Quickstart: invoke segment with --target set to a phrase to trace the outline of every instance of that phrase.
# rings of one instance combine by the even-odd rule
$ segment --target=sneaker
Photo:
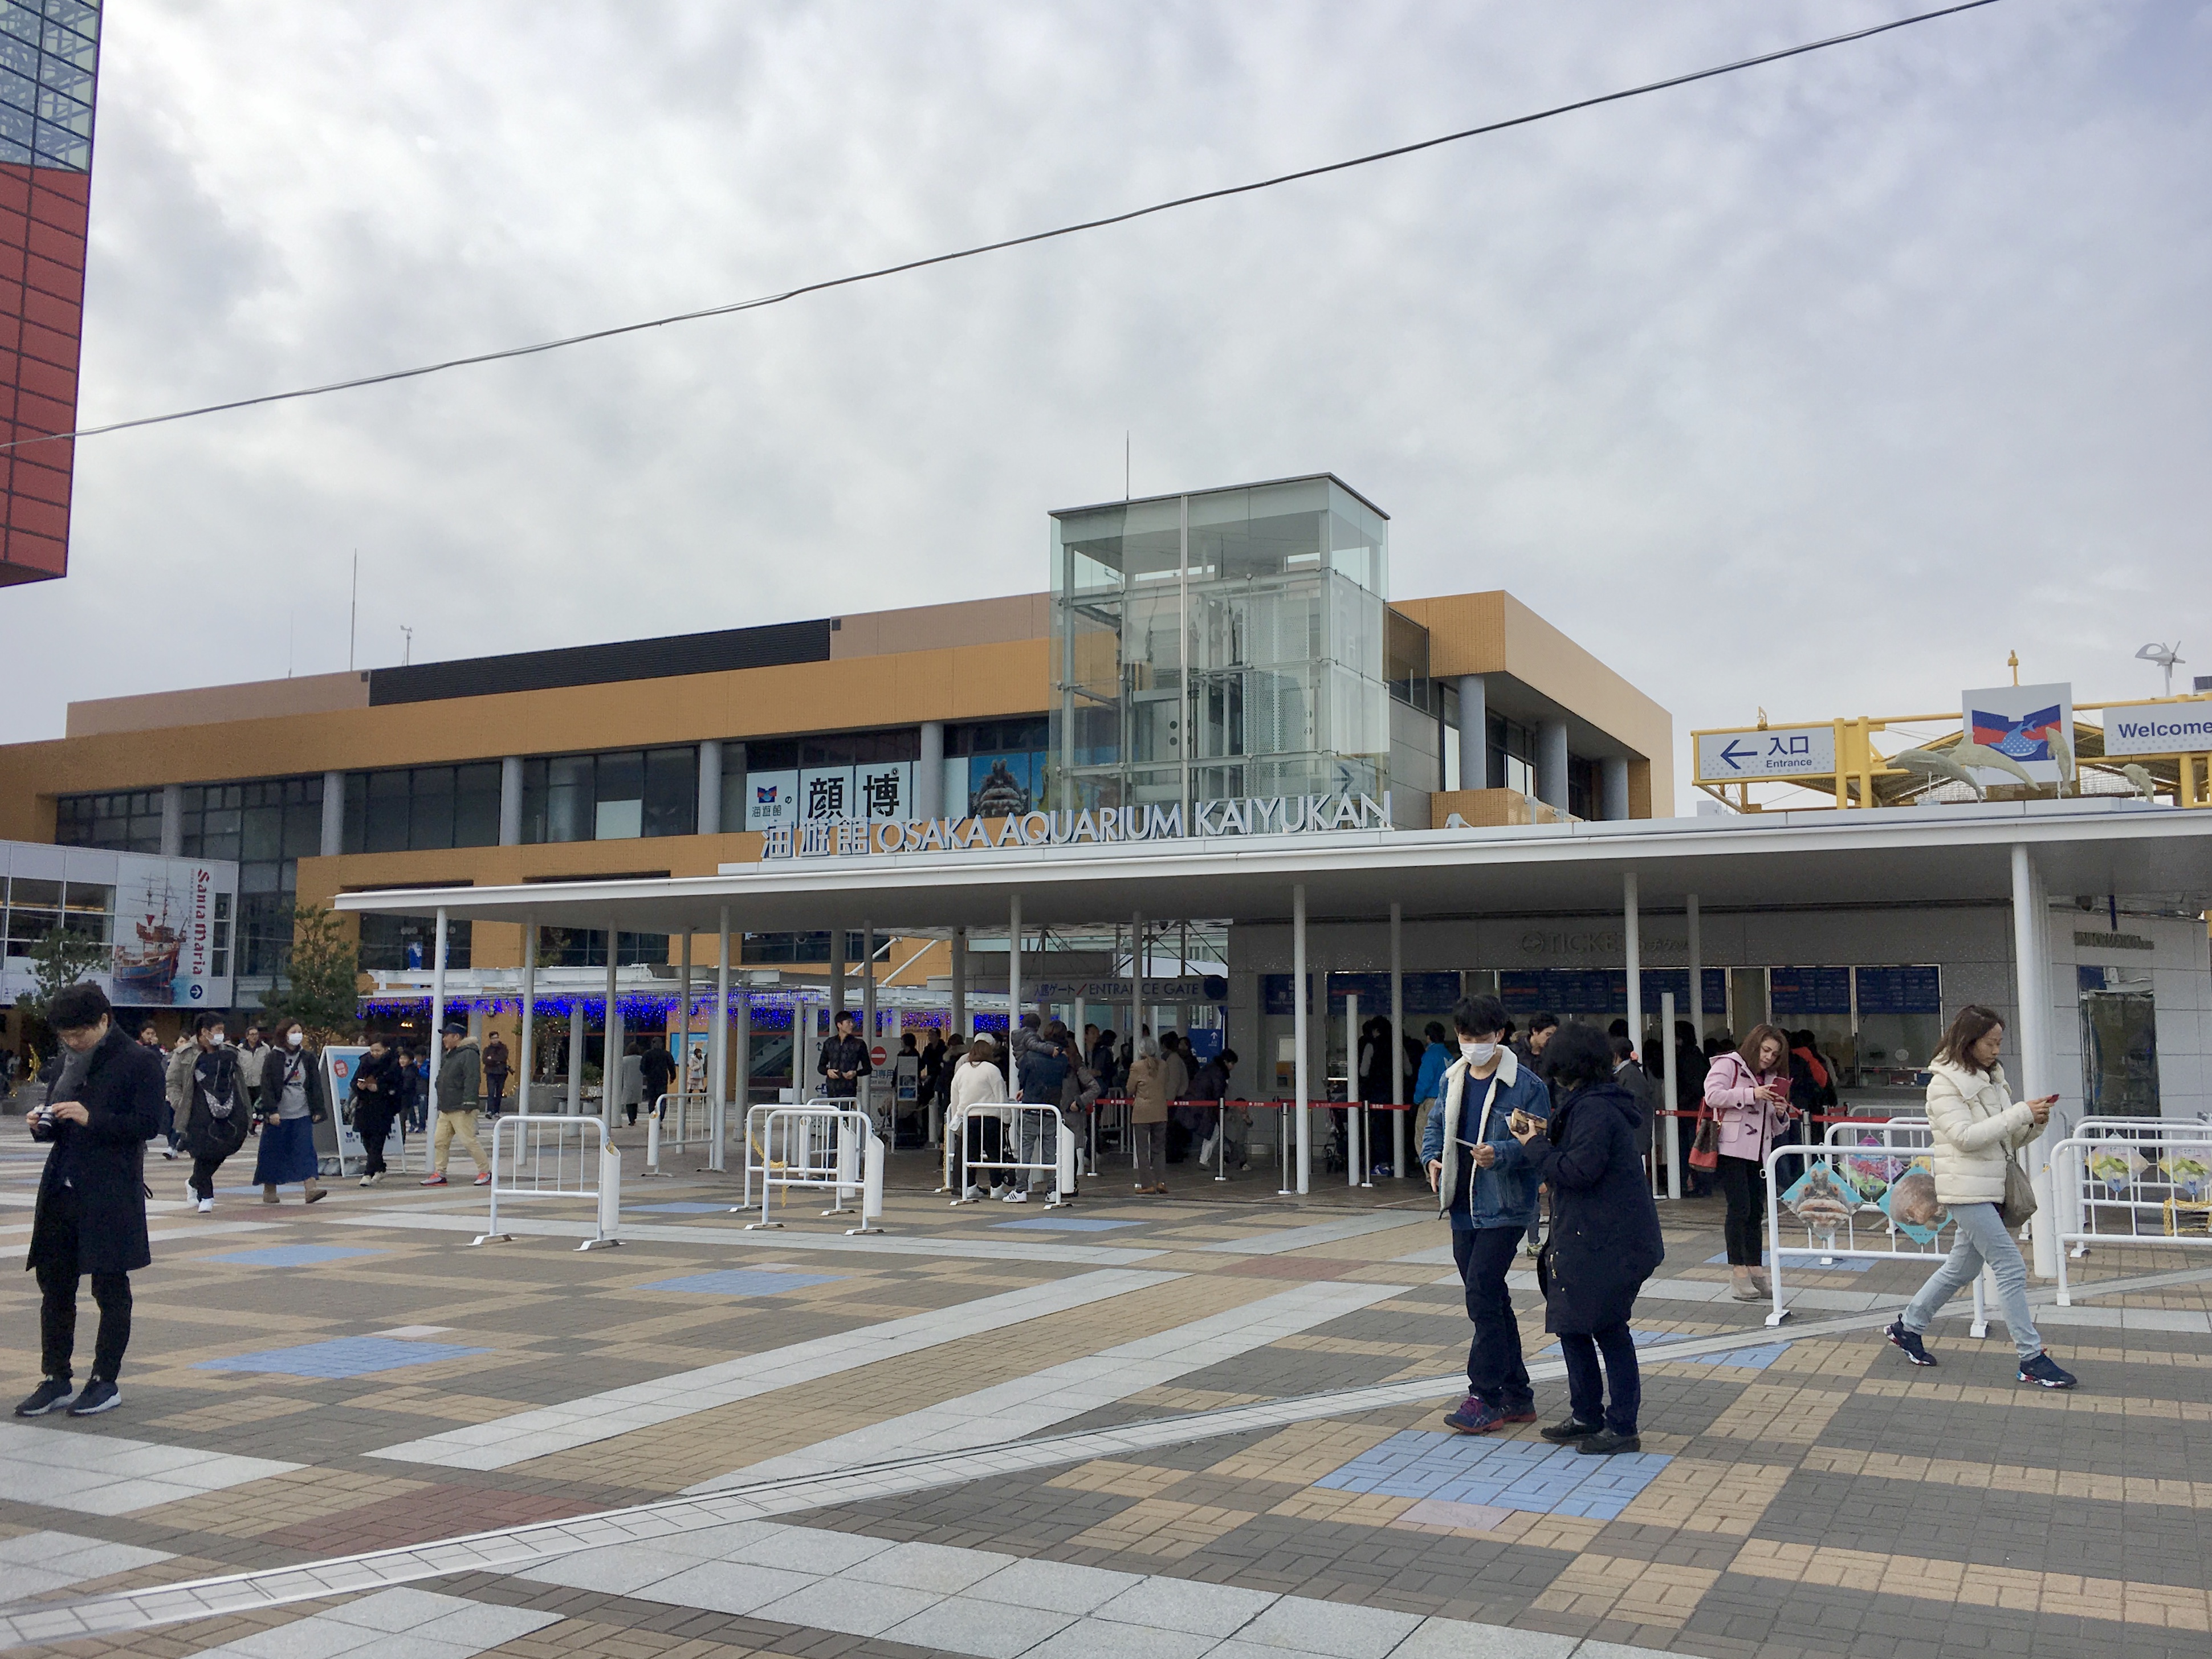
[[[477,1187],[489,1186],[492,1178],[489,1171],[478,1172],[471,1184]]]
[[[1523,1253],[1533,1259],[1540,1254],[1541,1245],[1534,1242],[1524,1242]]]
[[[372,1187],[376,1184],[377,1176],[372,1174],[366,1174],[359,1179],[357,1185],[364,1188]]]
[[[443,1173],[434,1173],[419,1184],[424,1187],[442,1187],[448,1184],[447,1177]]]
[[[216,1207],[211,1196],[197,1200],[197,1213],[204,1214],[213,1213]]]
[[[1016,1188],[1012,1190],[1006,1194],[1004,1201],[1012,1204],[1025,1204],[1029,1202],[1029,1193],[1024,1189]]]
[[[1501,1420],[1507,1425],[1523,1424],[1537,1420],[1538,1414],[1532,1405],[1517,1409],[1509,1409],[1501,1411]]]
[[[174,1161],[179,1155],[173,1148],[164,1148],[161,1153],[162,1158],[166,1160]]]
[[[1917,1366],[1935,1367],[1939,1362],[1926,1349],[1921,1334],[1909,1330],[1899,1320],[1892,1322],[1886,1329],[1885,1334],[1888,1340],[1905,1353],[1910,1363]]]
[[[1601,1429],[1580,1441],[1577,1449],[1583,1455],[1605,1455],[1638,1453],[1640,1449],[1640,1437],[1634,1434],[1621,1435],[1607,1429]]]
[[[1448,1426],[1461,1434],[1475,1435],[1492,1433],[1503,1428],[1505,1419],[1503,1412],[1470,1394],[1454,1411],[1445,1414],[1444,1420]]]
[[[72,1383],[68,1380],[50,1378],[42,1382],[33,1392],[16,1406],[14,1414],[20,1418],[33,1418],[44,1415],[64,1405],[74,1392]]]
[[[983,1190],[976,1185],[970,1184],[963,1190],[960,1201],[963,1203],[979,1201],[984,1197]]]
[[[2075,1375],[2063,1370],[2045,1352],[2021,1364],[2017,1379],[2022,1382],[2034,1382],[2046,1389],[2064,1389],[2074,1388],[2079,1381]]]
[[[82,1417],[98,1414],[114,1408],[121,1403],[119,1390],[114,1382],[96,1378],[90,1380],[68,1408],[68,1414],[72,1417]]]
[[[1583,1422],[1571,1417],[1559,1423],[1547,1426],[1539,1431],[1541,1438],[1554,1443],[1565,1444],[1582,1441],[1603,1431],[1602,1425]]]

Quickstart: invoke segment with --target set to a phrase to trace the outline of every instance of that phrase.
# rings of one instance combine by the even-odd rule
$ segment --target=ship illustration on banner
[[[2036,783],[2062,782],[2062,756],[2070,760],[2073,703],[2070,683],[1968,689],[1961,695],[1963,744],[1978,745],[2015,764]],[[1981,785],[2020,785],[2022,775],[2010,768],[1974,764],[1970,756],[1962,754],[1960,761]]]

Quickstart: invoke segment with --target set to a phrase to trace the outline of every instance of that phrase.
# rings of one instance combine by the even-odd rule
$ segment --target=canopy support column
[[[1296,1188],[1303,1196],[1310,1191],[1311,1156],[1308,1103],[1310,1099],[1309,988],[1307,982],[1307,895],[1304,883],[1293,887],[1292,963],[1294,1024],[1294,1099],[1296,1146]]]
[[[1392,1104],[1402,1108],[1406,1106],[1405,1040],[1402,957],[1402,905],[1394,901],[1390,907],[1390,1016]],[[1402,1109],[1392,1112],[1392,1173],[1396,1178],[1406,1179],[1411,1173],[1408,1160],[1408,1114]]]
[[[728,1053],[728,1028],[730,1015],[730,973],[731,930],[729,906],[720,908],[716,1010],[711,1030],[709,1066],[714,1082],[711,1097],[709,1170],[719,1173],[725,1171],[729,1090]],[[741,1092],[740,1120],[742,1123],[744,1097]]]
[[[2018,1018],[2017,1043],[2021,1068],[2020,1098],[2029,1099],[2056,1092],[2051,1048],[2052,1004],[2049,975],[2048,907],[2044,883],[2026,844],[2014,844],[2011,849],[2012,900]],[[2053,1214],[2048,1147],[2054,1137],[2047,1127],[2028,1150],[2029,1171],[2038,1206],[2032,1225],[2033,1266],[2038,1277],[2055,1278],[2058,1270],[2057,1218]]]
[[[521,1019],[518,1055],[520,1068],[518,1111],[523,1115],[531,1111],[531,1091],[534,1079],[536,1059],[535,1023],[536,1014],[536,981],[538,936],[533,914],[526,914]]]
[[[441,905],[436,908],[434,929],[427,1122],[434,1127],[438,1108],[438,1080],[441,1068],[442,1036],[445,1015],[448,931],[448,911]]]

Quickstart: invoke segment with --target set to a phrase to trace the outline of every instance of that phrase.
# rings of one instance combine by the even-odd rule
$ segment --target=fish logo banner
[[[1965,739],[2014,760],[2039,782],[2057,782],[2061,769],[2052,748],[2054,738],[2060,740],[2065,752],[2072,752],[2073,702],[2071,684],[2063,683],[1966,690],[1961,695]],[[1985,785],[2019,784],[2017,774],[1984,767],[1969,769]]]

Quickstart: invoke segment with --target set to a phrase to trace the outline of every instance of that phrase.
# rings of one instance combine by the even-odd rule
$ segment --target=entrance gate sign
[[[1182,804],[1031,812],[1000,818],[996,832],[984,817],[882,821],[842,818],[770,825],[763,832],[763,860],[881,855],[908,852],[954,852],[976,848],[1120,843],[1238,836],[1391,829],[1389,793],[1380,799],[1352,793],[1212,800],[1194,803],[1188,817]]]
[[[1835,732],[1832,724],[1698,734],[1697,776],[1699,782],[1731,781],[1832,775],[1836,768]]]
[[[2212,702],[2106,706],[2102,711],[2106,757],[2158,756],[2212,751]]]

